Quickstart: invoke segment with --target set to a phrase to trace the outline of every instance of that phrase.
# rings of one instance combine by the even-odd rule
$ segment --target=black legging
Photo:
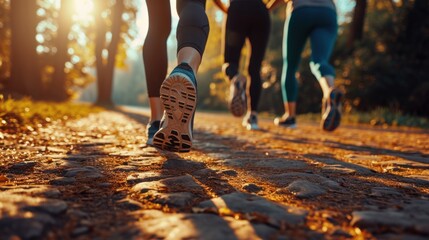
[[[251,54],[248,66],[248,71],[251,80],[250,89],[251,111],[257,111],[261,90],[261,77],[260,73],[262,61],[264,57],[269,37],[270,29],[270,19],[268,11],[266,7],[261,0],[233,0],[230,5],[227,16],[225,42],[224,59],[226,67],[225,69],[225,73],[231,80],[238,72],[241,51],[247,37],[249,39],[251,46]]]
[[[167,74],[168,63],[167,54],[167,39],[171,30],[171,23],[170,0],[146,0],[148,10],[149,22],[149,30],[143,46],[143,57],[145,69],[148,92],[149,97],[159,97],[161,85]],[[180,19],[178,24],[176,36],[177,36],[178,47],[177,51],[185,47],[191,47],[197,50],[202,56],[205,48],[209,31],[209,25],[205,9],[206,0],[177,0],[176,9]]]

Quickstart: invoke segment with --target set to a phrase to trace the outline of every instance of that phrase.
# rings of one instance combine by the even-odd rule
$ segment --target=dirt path
[[[161,151],[144,145],[146,116],[144,112],[136,109],[123,109],[91,115],[83,119],[67,122],[56,122],[45,128],[20,134],[0,134],[0,239],[7,239],[400,239],[429,239],[429,132],[415,130],[368,128],[364,126],[343,126],[333,133],[323,133],[315,124],[301,123],[296,130],[279,129],[268,120],[262,120],[262,131],[248,132],[240,126],[241,121],[226,114],[197,113],[195,140],[193,152],[178,154]]]

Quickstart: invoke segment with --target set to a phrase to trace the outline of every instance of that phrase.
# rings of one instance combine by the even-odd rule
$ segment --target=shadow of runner
[[[326,154],[320,155],[307,154],[303,155],[314,161],[325,165],[321,168],[321,172],[328,174],[347,174],[358,175],[363,176],[368,175],[372,176],[377,179],[383,179],[395,181],[399,183],[407,183],[412,184],[415,186],[425,188],[429,187],[429,180],[421,179],[414,177],[406,176],[402,176],[395,174],[387,172],[378,172],[372,169],[367,168],[357,164],[342,161],[332,156]],[[429,170],[429,166],[425,168],[421,166],[419,167],[407,166],[407,169],[411,167],[415,169]]]
[[[354,164],[346,163],[343,167],[363,171],[368,171],[367,177],[363,174],[346,174],[341,170],[331,169],[329,173],[320,171],[320,167],[315,164],[317,160],[314,156],[327,157],[323,154],[306,155],[302,154],[288,154],[291,158],[281,155],[281,149],[273,149],[268,141],[256,144],[253,137],[244,138],[220,136],[209,131],[199,130],[196,144],[193,153],[201,152],[199,156],[208,155],[222,157],[240,154],[252,156],[245,161],[234,159],[220,159],[213,163],[242,171],[245,177],[259,178],[268,184],[280,187],[277,183],[270,180],[270,175],[276,174],[281,176],[282,172],[313,173],[338,181],[347,191],[328,190],[327,194],[307,199],[293,196],[294,190],[277,192],[266,190],[258,194],[268,196],[272,193],[271,199],[276,198],[281,202],[293,203],[312,210],[307,227],[308,233],[310,224],[319,224],[333,221],[344,226],[352,232],[354,228],[347,217],[354,211],[373,205],[382,209],[393,208],[408,201],[414,197],[424,195],[424,193],[414,189],[409,191],[399,186],[395,188],[401,189],[399,196],[389,190],[392,186],[382,181],[375,181],[376,178],[383,180],[394,181],[398,178],[382,173],[372,172],[369,168]],[[319,141],[292,135],[291,139],[296,138],[295,144],[306,146],[313,143],[317,146],[324,144]],[[300,167],[298,163],[295,169],[281,168],[284,162],[292,162],[294,161],[308,162],[308,166]],[[326,209],[334,209],[340,213],[320,219],[319,215]],[[212,188],[216,189],[209,180],[199,180],[200,185],[206,184],[205,189]],[[377,189],[379,196],[371,196],[372,192],[368,188],[380,187],[384,189]],[[386,203],[384,193],[393,194],[392,201]],[[272,161],[270,169],[265,168],[258,163]],[[333,159],[334,163],[342,164],[340,160]],[[253,133],[244,132],[243,135],[252,136]],[[221,196],[219,200],[225,202],[225,196]],[[276,141],[283,141],[287,140],[277,138]],[[194,171],[189,171],[188,174],[192,175]],[[383,187],[389,188],[387,192]],[[328,234],[336,234],[334,231]],[[234,202],[227,199],[229,203]],[[227,147],[218,147],[222,145]]]
[[[405,163],[394,163],[394,160],[389,160],[386,164],[403,165],[407,168],[429,170],[429,158],[425,157],[423,153],[419,152],[415,152],[409,153],[401,151],[392,150],[385,148],[381,148],[369,146],[341,143],[330,140],[324,140],[321,142],[320,140],[296,136],[297,135],[289,136],[282,136],[281,134],[273,133],[274,139],[284,141],[286,141],[298,144],[311,144],[322,147],[327,147],[337,149],[342,149],[351,152],[344,156],[345,161],[339,160],[334,160],[336,163],[329,163],[331,165],[340,165],[346,168],[351,168],[357,172],[367,174],[371,171],[377,174],[378,172],[361,165],[348,162],[347,159],[350,160],[354,159],[366,162],[375,161],[384,155],[389,155],[392,157],[400,158],[407,161],[416,162],[411,164]],[[418,184],[418,186],[425,187],[429,180],[419,179],[411,177],[402,177],[397,175],[386,173],[379,173],[386,176],[396,176],[405,182]],[[305,154],[303,155],[320,162],[324,162],[328,164],[330,156],[331,155],[325,153],[320,155],[312,154]],[[380,159],[379,165],[383,165]],[[421,156],[414,156],[419,155]]]
[[[61,199],[67,202],[70,206],[67,212],[67,218],[64,222],[63,229],[59,229],[56,233],[58,238],[82,237],[95,238],[107,238],[116,231],[138,220],[129,215],[129,211],[136,210],[131,207],[125,208],[121,205],[120,201],[126,198],[127,194],[123,187],[122,175],[114,170],[115,165],[120,164],[129,157],[112,156],[105,149],[115,147],[117,143],[108,141],[104,142],[100,141],[95,138],[96,142],[92,142],[73,144],[73,150],[68,153],[66,157],[57,160],[64,163],[58,170],[58,177],[50,183],[60,189],[61,193]],[[126,239],[125,234],[118,239]]]
[[[166,222],[167,226],[162,225],[168,229],[174,225],[173,231],[178,231],[177,238],[187,237],[209,239],[236,239],[259,238],[266,239],[278,236],[287,227],[303,224],[307,212],[289,208],[270,201],[262,197],[238,191],[218,172],[209,168],[206,164],[200,161],[203,156],[197,149],[199,144],[197,139],[193,152],[186,154],[179,154],[163,151],[159,151],[166,159],[159,170],[161,176],[169,176],[159,181],[144,181],[134,186],[132,190],[140,193],[132,196],[144,203],[148,201],[158,203],[169,208],[162,207],[165,213],[146,211],[141,213],[146,220],[141,231],[145,232],[147,237],[163,237],[166,230],[160,229],[159,225],[150,226],[150,220]],[[207,133],[197,129],[196,134],[198,139]],[[133,114],[132,117],[136,120],[143,119]],[[221,206],[218,202],[225,202],[229,204]],[[180,219],[180,223],[172,223]],[[186,231],[183,229],[193,229]]]
[[[146,237],[158,237],[163,238],[167,236],[173,236],[178,239],[188,238],[205,239],[243,239],[256,237],[264,239],[271,238],[277,234],[278,230],[268,225],[258,224],[253,224],[246,218],[239,219],[233,214],[227,214],[221,209],[216,209],[213,207],[205,207],[198,205],[202,201],[208,201],[217,195],[231,192],[235,192],[234,186],[229,185],[227,181],[223,181],[219,175],[214,171],[208,168],[204,163],[192,160],[190,154],[179,155],[174,153],[159,151],[166,159],[160,169],[161,175],[174,177],[168,177],[156,182],[152,181],[142,182],[133,187],[133,191],[141,193],[133,196],[144,202],[149,201],[161,204],[169,208],[163,208],[164,213],[151,211],[143,211],[141,213],[146,220],[141,223],[141,230]],[[186,159],[182,157],[186,155]]]
[[[409,133],[422,135],[426,135],[429,134],[429,130],[425,129],[420,129],[414,128],[408,129],[410,128],[405,127],[402,129],[385,128],[381,127],[375,127],[371,125],[364,126],[366,125],[360,126],[347,125],[345,126],[340,127],[343,128],[359,130],[368,130],[370,127],[371,131],[381,132],[386,133],[384,132],[395,133],[402,133],[405,131],[407,131]]]
[[[204,163],[184,159],[177,154],[164,151],[158,151],[166,159],[160,168],[160,175],[163,179],[156,181],[146,181],[147,179],[133,186],[132,191],[139,193],[131,195],[143,202],[151,202],[167,206],[167,209],[163,208],[166,213],[158,212],[154,212],[154,210],[142,211],[142,215],[150,219],[143,222],[144,227],[140,228],[142,236],[151,237],[157,237],[174,236],[174,238],[235,239],[239,239],[236,232],[240,229],[243,232],[246,220],[237,225],[231,217],[222,217],[217,214],[198,213],[194,213],[193,208],[200,201],[209,199],[218,194],[235,191],[233,187],[227,184],[223,184],[223,190],[219,192],[207,190],[201,184],[201,179],[208,179],[208,176],[213,179],[220,179],[215,172],[208,169]],[[144,125],[148,122],[148,118],[141,114],[120,107],[117,111],[131,118]],[[252,230],[250,222],[245,232],[241,234],[240,238],[246,237],[249,231],[257,235],[258,231]],[[153,217],[154,224],[151,223],[150,217]]]
[[[146,111],[146,110],[141,108],[135,107],[134,107],[119,106],[112,109],[111,110],[125,115],[130,118],[133,119],[141,124],[144,124],[145,127],[149,121],[149,112],[147,114],[142,114],[142,111]],[[149,111],[150,111],[150,109],[146,109]]]
[[[361,214],[356,211],[365,208],[370,209],[379,208],[381,215],[392,214],[388,211],[381,212],[385,209],[397,210],[398,205],[407,206],[416,199],[428,197],[429,186],[423,182],[408,184],[403,185],[399,182],[409,183],[411,179],[387,173],[379,173],[367,167],[335,159],[325,154],[288,154],[291,158],[286,158],[270,147],[274,142],[260,141],[248,147],[244,139],[251,139],[252,132],[241,137],[239,144],[234,144],[233,139],[217,138],[211,138],[213,145],[223,145],[232,149],[237,146],[243,152],[248,152],[248,159],[229,159],[225,161],[216,161],[220,164],[226,164],[230,167],[244,171],[248,174],[281,188],[273,196],[285,194],[294,195],[298,198],[292,201],[309,207],[313,209],[332,209],[334,205],[339,211],[346,213]],[[280,160],[287,161],[296,161],[297,157],[303,159],[311,164],[306,168],[284,169],[284,174],[274,167],[281,167]],[[322,191],[315,195],[303,193],[302,189],[310,189],[314,186],[310,182],[328,185],[328,191]],[[309,142],[321,144],[315,140],[297,137],[298,141],[292,141],[298,145],[305,145]],[[259,163],[266,160],[273,161],[271,173],[263,168]],[[363,226],[373,219],[364,217],[362,222],[357,216],[352,223]],[[322,213],[328,216],[327,222],[330,218],[337,219],[341,222],[349,222],[345,214],[341,216],[329,216],[330,214]],[[389,229],[399,223],[392,219],[390,223],[386,222],[380,223]],[[230,158],[232,154],[228,154],[229,150],[215,154],[221,157]],[[405,230],[412,232],[417,228],[407,225]],[[411,219],[408,212],[397,214]],[[328,169],[324,170],[317,162],[326,164]],[[313,211],[311,219],[316,218],[319,211]],[[308,178],[312,181],[293,181]],[[413,184],[421,188],[414,189]],[[273,178],[272,174],[277,175],[277,179]],[[203,152],[210,154],[202,147]],[[344,189],[339,191],[338,187]]]
[[[394,157],[398,157],[412,161],[416,161],[414,162],[429,164],[429,156],[426,156],[424,153],[420,152],[411,152],[397,151],[384,148],[375,147],[369,146],[358,146],[351,144],[346,144],[329,141],[324,142],[334,147],[339,148],[343,148],[341,149],[356,151],[354,152],[368,151],[372,152],[374,154],[386,154],[390,155]],[[420,155],[420,157],[414,156],[410,156],[410,154],[415,155]]]
[[[366,151],[370,151],[374,154],[387,154],[396,157],[400,157],[412,161],[416,161],[416,162],[429,164],[429,156],[427,156],[423,153],[414,151],[409,153],[401,151],[397,151],[384,148],[375,147],[363,145],[356,145],[343,143],[339,143],[334,141],[325,140],[322,142],[318,140],[302,137],[292,136],[286,137],[282,135],[278,134],[273,134],[275,135],[274,139],[297,143],[308,143],[320,145],[329,145],[329,147],[340,148],[347,150],[358,152]],[[410,156],[406,154],[420,155],[422,157]]]

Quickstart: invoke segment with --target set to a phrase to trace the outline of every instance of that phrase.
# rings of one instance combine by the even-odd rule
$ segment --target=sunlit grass
[[[6,99],[0,94],[0,131],[13,133],[13,132],[29,130],[35,129],[49,123],[56,121],[65,121],[84,117],[92,113],[103,111],[102,108],[86,104],[73,103],[69,102],[65,103],[38,102],[34,102],[29,99],[18,100]]]

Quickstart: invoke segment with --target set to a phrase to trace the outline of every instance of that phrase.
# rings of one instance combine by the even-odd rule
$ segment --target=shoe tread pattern
[[[243,84],[243,86],[240,86],[241,82],[237,81],[232,84],[236,84],[233,89],[230,90],[233,91],[230,101],[229,108],[232,114],[236,117],[242,117],[247,111],[247,103],[246,88],[246,84]],[[245,80],[240,80],[243,81]]]
[[[163,83],[160,90],[161,100],[165,110],[164,123],[154,137],[153,145],[161,149],[176,152],[189,152],[192,146],[192,139],[191,124],[196,105],[196,88],[188,78],[181,74],[175,74],[168,77]]]

